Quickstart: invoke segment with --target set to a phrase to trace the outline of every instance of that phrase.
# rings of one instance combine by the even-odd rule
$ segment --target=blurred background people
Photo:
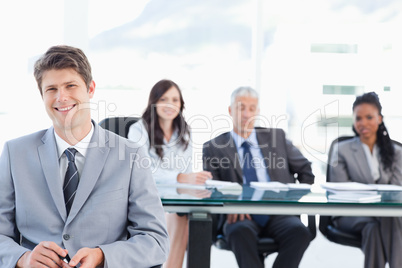
[[[205,169],[211,171],[214,180],[237,182],[242,185],[249,185],[254,181],[262,182],[277,181],[284,183],[295,183],[297,174],[297,180],[302,183],[313,184],[314,178],[310,163],[292,143],[287,139],[283,130],[278,128],[269,128],[253,127],[259,113],[259,95],[255,90],[249,87],[240,87],[231,94],[231,103],[228,110],[233,122],[233,130],[225,133],[205,143],[203,149],[203,161]],[[221,219],[219,223],[225,223],[217,229],[223,228],[223,232],[227,238],[229,246],[234,253],[239,267],[244,268],[252,267],[257,268],[264,267],[264,256],[258,252],[257,244],[260,237],[272,237],[278,244],[278,253],[273,267],[297,268],[311,240],[311,234],[309,230],[300,220],[298,216],[234,214],[221,215],[226,218],[225,222]],[[243,187],[243,196],[247,188]]]
[[[330,159],[329,181],[336,182],[356,182],[370,184],[387,184],[402,185],[402,147],[392,141],[383,121],[382,108],[378,96],[375,92],[369,92],[357,97],[353,105],[353,127],[356,137],[341,142],[335,147]],[[358,217],[334,217],[334,223],[336,227],[347,232],[360,233],[362,237],[362,250],[365,255],[365,268],[383,268],[388,261],[391,268],[402,267],[402,218]]]

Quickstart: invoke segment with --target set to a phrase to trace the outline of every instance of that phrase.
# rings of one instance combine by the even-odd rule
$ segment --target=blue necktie
[[[78,171],[76,166],[75,163],[75,155],[77,152],[77,150],[73,148],[67,148],[64,153],[66,154],[68,161],[68,165],[65,177],[63,188],[64,198],[67,212],[67,216],[69,214],[76,192],[79,181]]]
[[[258,181],[258,180],[255,168],[252,162],[252,157],[250,149],[250,144],[246,141],[244,142],[243,142],[241,146],[243,149],[243,166],[242,170],[245,177],[245,184],[250,184],[250,182],[254,181]],[[255,214],[251,215],[252,219],[261,227],[265,226],[269,219],[269,215],[253,215]]]
[[[251,181],[253,181],[257,182],[258,180],[255,168],[253,165],[252,161],[252,157],[250,149],[250,144],[246,141],[244,142],[243,142],[241,146],[243,149],[243,164],[242,171],[243,169],[243,174],[245,177],[245,183],[249,185]]]

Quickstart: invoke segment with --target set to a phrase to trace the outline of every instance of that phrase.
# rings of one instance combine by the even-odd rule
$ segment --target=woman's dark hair
[[[188,147],[190,134],[189,127],[185,120],[183,116],[184,105],[185,105],[180,89],[177,84],[170,80],[161,80],[155,84],[151,90],[149,97],[148,104],[142,116],[145,126],[147,130],[150,143],[150,148],[154,147],[157,154],[161,159],[163,156],[163,148],[162,148],[164,136],[163,130],[161,128],[159,122],[159,117],[156,110],[156,104],[159,100],[170,88],[174,87],[178,90],[180,97],[180,101],[181,105],[179,113],[177,117],[173,121],[173,127],[174,131],[178,130],[178,138],[176,142],[180,143],[185,149]]]
[[[385,169],[391,170],[394,159],[395,151],[392,140],[391,139],[383,121],[378,128],[376,136],[376,144],[378,145],[380,152],[381,161],[383,164]],[[382,115],[382,107],[380,103],[378,95],[374,92],[369,92],[357,97],[353,104],[353,112],[356,106],[363,104],[369,104],[374,105],[378,109],[379,115],[383,116]],[[357,137],[359,135],[353,125],[353,130]]]

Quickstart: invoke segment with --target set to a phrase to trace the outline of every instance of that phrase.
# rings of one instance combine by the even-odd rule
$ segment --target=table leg
[[[189,218],[189,236],[187,252],[187,268],[210,268],[210,256],[212,240],[212,221],[211,216],[207,213],[190,213]]]

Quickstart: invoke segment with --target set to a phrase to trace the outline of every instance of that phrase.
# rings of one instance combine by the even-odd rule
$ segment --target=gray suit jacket
[[[291,142],[286,139],[283,129],[267,128],[255,128],[258,140],[265,163],[268,168],[268,173],[272,181],[279,181],[285,183],[295,183],[295,174],[297,174],[297,180],[303,183],[313,184],[314,180],[314,176],[311,168],[311,164]],[[213,174],[213,179],[227,181],[237,182],[243,185],[243,178],[242,169],[236,147],[230,132],[227,132],[204,144],[203,149],[203,157],[204,169],[209,171]]]
[[[0,267],[15,267],[17,260],[26,252],[42,241],[53,241],[69,251],[70,258],[82,247],[100,247],[105,255],[105,267],[149,267],[163,263],[167,257],[169,245],[162,206],[150,170],[139,167],[140,160],[144,155],[143,149],[137,148],[129,141],[101,128],[95,123],[94,133],[88,149],[84,166],[74,202],[68,217],[66,211],[63,196],[62,185],[63,181],[60,177],[58,157],[53,128],[45,130],[7,142],[0,159]]]
[[[395,160],[391,171],[385,169],[380,161],[380,178],[376,183],[372,176],[370,168],[360,141],[359,137],[356,137],[349,140],[343,141],[334,146],[333,152],[330,158],[328,178],[330,181],[337,182],[345,182],[350,181],[368,184],[372,184],[377,183],[382,184],[389,184],[402,185],[402,149],[399,145],[394,145],[395,151]]]

